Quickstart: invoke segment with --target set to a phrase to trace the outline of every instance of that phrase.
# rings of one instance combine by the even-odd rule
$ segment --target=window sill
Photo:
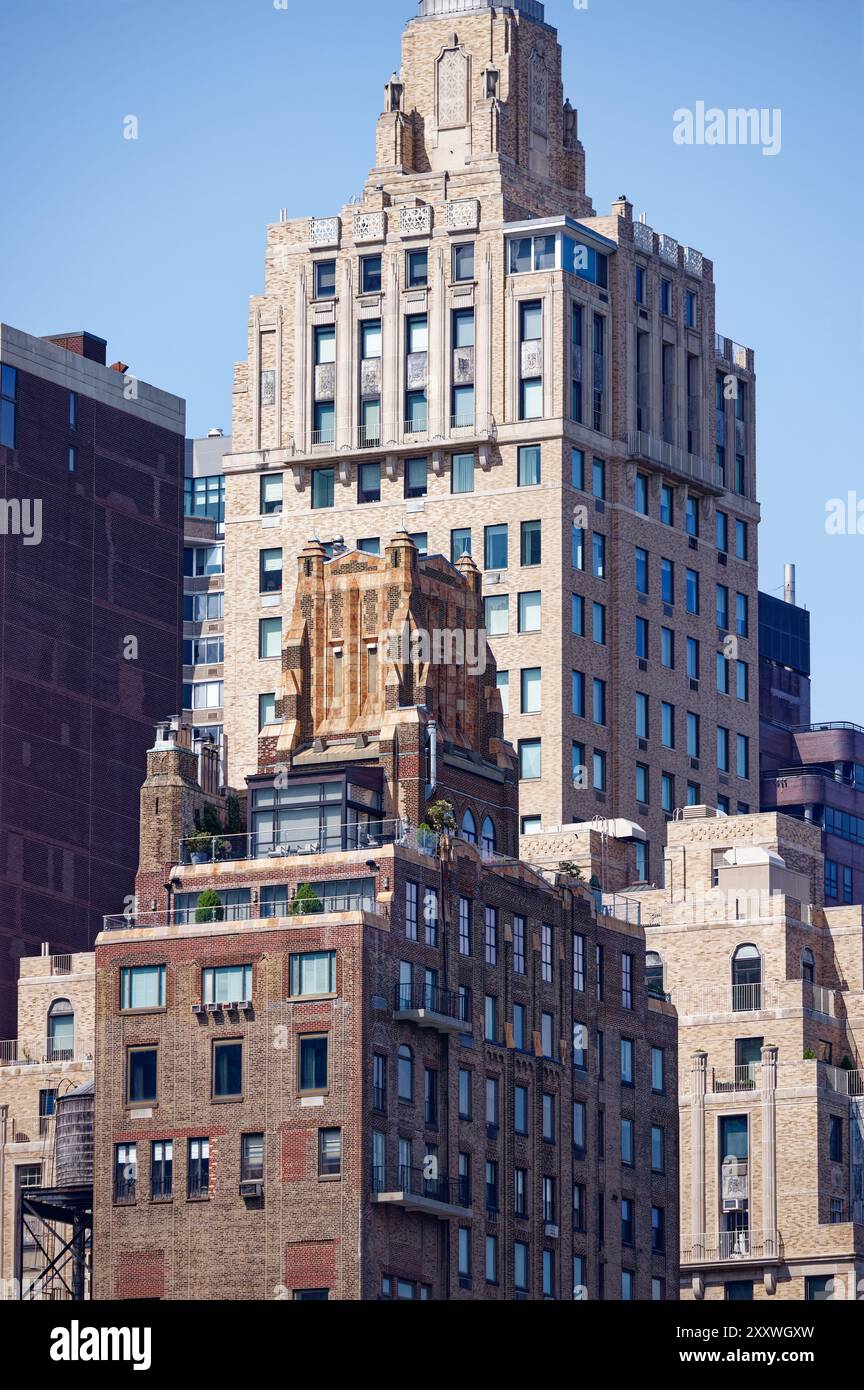
[[[121,1017],[134,1017],[168,1013],[167,1006],[158,1006],[138,1008],[121,1008],[119,1012]]]

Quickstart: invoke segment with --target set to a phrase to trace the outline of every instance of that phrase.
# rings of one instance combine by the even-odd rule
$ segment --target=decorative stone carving
[[[686,270],[690,273],[700,278],[703,276],[703,256],[701,252],[687,246],[684,251],[684,265]]]
[[[261,371],[260,390],[260,403],[262,407],[274,406],[276,401],[276,372],[272,369],[266,369]]]
[[[288,471],[297,492],[303,492],[305,485],[306,471],[305,467],[299,464],[295,464],[290,467]]]
[[[464,128],[468,121],[468,86],[469,62],[467,54],[459,47],[444,49],[437,63],[437,123],[439,130]]]
[[[356,212],[354,218],[354,243],[363,243],[383,241],[386,235],[386,214],[383,210],[375,212]]]
[[[324,363],[315,366],[315,401],[331,401],[335,399],[336,393],[336,363]]]
[[[633,237],[634,246],[650,254],[653,250],[653,229],[646,223],[639,221],[632,223]]]
[[[381,393],[381,359],[367,359],[361,362],[361,396],[366,397],[378,397]]]
[[[428,369],[428,355],[426,351],[408,354],[406,362],[406,384],[408,390],[425,389],[427,383]]]
[[[425,236],[431,234],[432,224],[432,206],[427,204],[417,207],[401,207],[400,212],[400,233],[402,237]]]
[[[522,344],[521,361],[521,372],[523,379],[535,378],[542,375],[543,363],[543,353],[542,344],[538,341],[533,340]]]
[[[446,202],[446,227],[449,232],[475,230],[479,227],[479,201],[475,199],[463,199]]]
[[[568,98],[565,102],[563,110],[563,116],[564,136],[563,141],[565,148],[575,148],[578,142],[578,124],[577,113]]]
[[[532,131],[545,138],[548,134],[548,76],[544,60],[541,54],[535,50],[530,60],[529,81],[530,110]]]
[[[341,232],[341,221],[339,217],[319,218],[313,217],[310,221],[309,243],[311,247],[318,249],[329,247],[339,247]]]
[[[679,243],[673,238],[664,234],[660,234],[659,239],[659,253],[661,258],[674,265],[678,265],[678,257]]]
[[[453,358],[453,385],[464,385],[473,384],[475,377],[475,350],[473,346],[454,349]]]

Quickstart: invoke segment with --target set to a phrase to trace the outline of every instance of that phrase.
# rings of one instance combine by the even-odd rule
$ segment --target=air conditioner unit
[[[700,760],[696,758],[690,758],[690,768],[697,771],[700,770]]]
[[[204,1015],[206,1011],[203,1004],[198,1003],[192,1005],[192,1014],[199,1016]]]
[[[259,1198],[263,1197],[264,1191],[264,1185],[262,1180],[252,1181],[248,1180],[240,1182],[240,1195],[246,1198]]]
[[[638,661],[638,669],[643,672],[648,672],[648,664],[647,660],[640,658]]]
[[[699,691],[699,679],[690,679],[689,686],[692,691]]]
[[[637,745],[640,751],[647,751],[649,746],[647,739],[641,738],[637,740]]]
[[[222,1011],[222,1004],[210,1002],[206,1006],[207,1012],[213,1014],[218,1013]]]
[[[251,1012],[253,1007],[252,1000],[243,1000],[237,1006],[240,1011],[247,1012]]]
[[[726,553],[720,552],[718,555],[718,560],[721,566],[728,566],[728,557]]]
[[[698,541],[696,537],[689,537],[689,548],[693,550],[698,550]]]
[[[557,1224],[546,1223],[544,1229],[544,1233],[546,1237],[557,1239],[559,1236],[559,1228]]]

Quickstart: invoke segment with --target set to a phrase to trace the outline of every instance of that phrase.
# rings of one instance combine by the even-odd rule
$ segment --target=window
[[[543,417],[543,390],[541,377],[521,380],[520,399],[520,420],[535,420]]]
[[[214,1099],[241,1099],[243,1092],[243,1041],[234,1039],[230,1040],[217,1039],[213,1041],[212,1062],[212,1095]]]
[[[665,1090],[665,1060],[663,1048],[654,1046],[651,1050],[651,1087],[653,1092],[657,1094],[663,1094]]]
[[[165,1007],[166,997],[166,967],[162,965],[123,968],[120,973],[120,1006],[122,1010],[143,1009],[156,1009]]]
[[[259,552],[259,592],[264,594],[281,592],[283,583],[283,553],[281,548],[263,550]]]
[[[717,550],[723,553],[728,553],[729,529],[728,524],[729,520],[728,515],[719,510],[716,513],[715,534],[716,546]]]
[[[151,1197],[155,1200],[165,1200],[171,1198],[173,1187],[173,1141],[154,1141],[151,1146]]]
[[[688,568],[686,572],[686,610],[688,614],[698,615],[700,611],[700,599],[699,576],[698,572]]]
[[[472,493],[474,489],[474,469],[475,459],[473,453],[453,454],[451,466],[451,492],[455,494]]]
[[[674,562],[664,557],[661,561],[661,597],[664,603],[669,605],[673,605],[675,601],[674,586]]]
[[[584,490],[585,472],[585,461],[583,451],[575,448],[571,450],[571,483],[574,488],[580,490]]]
[[[736,769],[737,775],[740,779],[745,780],[749,779],[749,738],[739,733],[736,737]]]
[[[670,280],[661,277],[660,286],[660,314],[669,318],[672,314],[672,284]]]
[[[381,498],[381,465],[377,463],[363,463],[358,467],[358,503],[364,503],[378,502]]]
[[[471,936],[471,899],[460,895],[458,913],[458,926],[459,954],[466,957],[470,957],[472,953]]]
[[[593,787],[595,791],[605,792],[607,787],[607,756],[605,752],[601,750],[595,750],[593,754],[592,769],[593,767]]]
[[[649,637],[650,631],[649,622],[646,618],[637,617],[635,620],[635,649],[637,658],[643,660],[647,660],[649,656]]]
[[[688,536],[695,538],[699,537],[699,508],[698,499],[689,495],[686,500],[685,523],[685,528]]]
[[[508,568],[508,524],[498,524],[484,527],[484,566],[486,570],[499,571]]]
[[[528,1092],[525,1086],[516,1085],[514,1089],[514,1126],[516,1134],[524,1136],[528,1134]]]
[[[242,965],[213,968],[205,968],[202,972],[202,1001],[205,1005],[213,1003],[224,1004],[252,1001],[252,965]]]
[[[261,1182],[264,1178],[264,1133],[248,1133],[241,1136],[241,1157],[240,1174],[241,1182]]]
[[[549,924],[543,923],[541,927],[541,977],[544,983],[551,983],[553,979],[553,927]]]
[[[592,571],[595,578],[602,579],[606,577],[606,538],[603,533],[595,532],[592,535]]]
[[[693,328],[697,327],[697,294],[692,291],[685,291],[685,326]]]
[[[634,1165],[634,1123],[632,1119],[622,1118],[620,1122],[620,1139],[621,1163],[628,1166]]]
[[[635,1242],[635,1232],[634,1203],[632,1199],[622,1197],[620,1205],[621,1229],[621,1239],[622,1245],[634,1246]]]
[[[382,288],[382,259],[380,255],[361,257],[360,264],[360,287],[362,293],[380,293]]]
[[[649,590],[648,567],[648,552],[643,548],[636,547],[635,552],[635,584],[636,592],[642,594],[648,594]]]
[[[406,498],[417,498],[426,496],[428,488],[427,476],[428,470],[428,463],[426,458],[411,458],[406,460],[404,484],[404,493]],[[470,532],[469,534],[469,551],[470,549]]]
[[[698,639],[688,637],[686,640],[686,666],[688,678],[692,680],[698,680],[700,677],[700,644]]]
[[[622,1037],[620,1041],[620,1077],[622,1085],[634,1086],[634,1059],[635,1045],[632,1039]]]
[[[127,1047],[127,1105],[146,1105],[157,1102],[157,1048],[153,1046]]]
[[[607,688],[605,680],[594,677],[592,683],[592,718],[594,723],[600,726],[606,726],[607,706]]]
[[[529,1248],[526,1242],[516,1241],[514,1245],[514,1287],[517,1292],[528,1292],[529,1286]]]
[[[675,809],[675,780],[673,774],[663,773],[661,777],[661,807],[664,812],[671,815]]]
[[[119,1202],[134,1201],[136,1197],[137,1179],[137,1145],[133,1143],[117,1144],[114,1151],[114,1200]]]
[[[571,596],[571,630],[572,634],[580,637],[585,635],[584,622],[584,601],[583,596],[575,594]]]
[[[621,1274],[621,1301],[632,1301],[634,1297],[635,1276],[632,1271],[622,1269]]]
[[[580,718],[585,717],[585,678],[583,672],[573,671],[571,675],[571,707],[573,715]]]
[[[634,275],[635,282],[634,289],[634,293],[635,301],[642,306],[646,303],[647,281],[647,271],[643,266],[636,265]]]
[[[587,1147],[587,1112],[586,1103],[581,1101],[574,1101],[572,1107],[573,1146],[575,1155],[579,1158],[584,1158]]]
[[[459,1118],[463,1120],[470,1120],[472,1116],[472,1071],[460,1067],[458,1085],[458,1110]]]
[[[518,1217],[527,1217],[527,1170],[522,1168],[514,1168],[514,1214]]]
[[[746,594],[740,593],[736,593],[736,636],[747,638],[749,635],[749,624],[748,599]]]
[[[541,522],[537,520],[521,522],[521,566],[526,567],[539,566],[541,562]]]
[[[187,1195],[191,1198],[207,1197],[209,1191],[209,1139],[205,1138],[188,1139],[187,1156]]]
[[[330,298],[335,296],[336,290],[336,260],[322,260],[314,263],[314,293],[316,298]]]
[[[520,1051],[526,1051],[527,1033],[527,1012],[525,1004],[513,1003],[513,1037],[514,1047]]]
[[[487,1127],[497,1132],[499,1117],[499,1083],[497,1077],[487,1077],[485,1085],[485,1120]]]
[[[405,888],[405,929],[406,939],[416,941],[418,937],[418,883],[411,881],[406,881]]]
[[[742,1280],[728,1281],[724,1284],[724,1295],[725,1301],[752,1301],[754,1294],[754,1281]]]
[[[518,629],[521,634],[541,631],[541,591],[530,591],[518,594]]]
[[[636,511],[643,515],[649,515],[648,488],[648,479],[646,475],[641,473],[637,473],[634,485],[634,507]]]
[[[545,1142],[554,1142],[555,1134],[555,1106],[554,1095],[547,1093],[542,1094],[542,1137]]]
[[[735,677],[736,697],[743,702],[748,702],[749,698],[749,672],[748,663],[741,660],[737,660],[735,668]]]
[[[537,446],[521,446],[518,451],[518,468],[517,481],[519,487],[539,486],[541,482],[541,447]]]
[[[665,702],[661,702],[661,741],[664,747],[671,749],[675,749],[675,706]]]
[[[425,287],[428,283],[428,248],[415,250],[408,251],[406,255],[406,284],[407,288]]]
[[[485,961],[487,965],[495,966],[498,962],[498,908],[487,905],[484,908],[484,941]]]
[[[553,1040],[554,1022],[552,1014],[544,1011],[541,1015],[541,1050],[544,1057],[550,1058],[554,1056]]]
[[[833,1276],[805,1276],[805,1301],[834,1301],[837,1297],[837,1286]],[[751,1298],[752,1296],[752,1283],[751,1285]]]
[[[519,740],[518,748],[519,758],[519,770],[520,780],[532,780],[541,778],[541,739],[529,739],[527,740]]]
[[[649,787],[649,770],[648,766],[637,763],[635,771],[636,797],[638,804],[646,806],[650,804]]]
[[[659,1126],[651,1126],[651,1167],[653,1172],[661,1173],[665,1172],[665,1134],[663,1128]]]
[[[472,281],[475,275],[475,253],[474,242],[453,245],[453,280],[457,282]]]
[[[748,527],[746,522],[741,520],[736,519],[735,526],[735,554],[738,559],[746,561],[748,558]]]
[[[328,995],[335,992],[336,982],[336,951],[327,951],[292,955],[290,963],[291,975],[291,997]],[[251,967],[243,967],[250,972],[248,986],[251,990]],[[244,999],[252,995],[243,995]]]
[[[842,1117],[835,1115],[829,1115],[829,1161],[841,1164],[843,1160],[843,1131],[844,1127]]]
[[[526,918],[516,913],[513,918],[513,969],[516,974],[524,975],[526,970],[525,951],[526,929]]]
[[[487,1235],[485,1239],[485,1276],[487,1284],[498,1285],[498,1240],[496,1235]]]
[[[716,615],[717,628],[727,632],[729,628],[729,591],[727,586],[717,584],[716,589],[716,601],[715,605]]]
[[[300,1035],[298,1042],[298,1062],[299,1088],[300,1092],[322,1092],[328,1089],[328,1037],[325,1033],[315,1035]]]

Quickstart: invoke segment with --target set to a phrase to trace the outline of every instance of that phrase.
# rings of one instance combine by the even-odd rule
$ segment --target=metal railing
[[[316,915],[377,910],[375,900],[362,894],[347,894],[309,900],[287,899],[264,903],[235,903],[222,906],[175,908],[170,912],[131,912],[103,917],[103,931],[109,932],[128,930],[151,929],[252,921],[265,921],[281,917],[303,917]]]
[[[672,990],[672,1000],[680,1015],[694,1015],[718,1013],[747,1013],[781,1006],[780,992],[781,982],[776,980],[771,982],[736,985],[713,985]]]
[[[154,1200],[167,1200],[173,1197],[173,1179],[170,1177],[153,1177],[151,1180],[151,1198]]]
[[[399,1165],[397,1185],[395,1190],[408,1196],[422,1197],[449,1205],[457,1205],[465,1207],[469,1205],[460,1180],[442,1176],[426,1177],[423,1169],[415,1166]],[[372,1192],[378,1193],[387,1191],[386,1180],[386,1170],[381,1167],[374,1167],[372,1171]]]
[[[61,1063],[91,1060],[91,1055],[82,1053],[75,1042],[71,1047],[65,1043],[47,1037],[33,1050],[30,1043],[20,1039],[0,1041],[0,1067],[13,1066],[43,1065],[47,1063]]]
[[[238,862],[268,858],[286,858],[371,850],[393,844],[433,854],[437,846],[437,836],[421,831],[398,818],[386,819],[364,822],[351,822],[313,832],[246,832],[230,835],[196,836],[183,839],[179,842],[179,864],[185,866],[212,863]]]
[[[190,1174],[187,1181],[187,1194],[191,1199],[205,1197],[209,1195],[209,1177],[207,1178],[197,1175]]]
[[[422,984],[398,984],[395,989],[394,1012],[414,1012],[423,1010],[458,1020],[464,1023],[468,1023],[468,1000],[456,991],[443,988]]]
[[[775,1260],[781,1257],[783,1243],[778,1233],[743,1228],[738,1230],[700,1235],[691,1246],[682,1249],[681,1264],[705,1264],[741,1260],[756,1259]]]
[[[682,477],[701,483],[707,487],[723,489],[724,482],[715,462],[692,454],[656,436],[640,431],[627,433],[627,446],[630,456],[654,463]]]
[[[712,1068],[712,1091],[716,1093],[749,1091],[756,1090],[756,1069],[760,1064],[756,1062],[734,1065],[730,1071],[718,1074],[717,1069]]]
[[[864,1070],[850,1070],[825,1063],[821,1063],[819,1069],[821,1079],[824,1086],[838,1094],[856,1098],[864,1096]]]
[[[51,975],[69,975],[72,971],[72,958],[71,954],[60,954],[51,956]]]
[[[114,1199],[115,1203],[132,1203],[136,1201],[137,1191],[137,1179],[115,1177],[114,1188]]]

